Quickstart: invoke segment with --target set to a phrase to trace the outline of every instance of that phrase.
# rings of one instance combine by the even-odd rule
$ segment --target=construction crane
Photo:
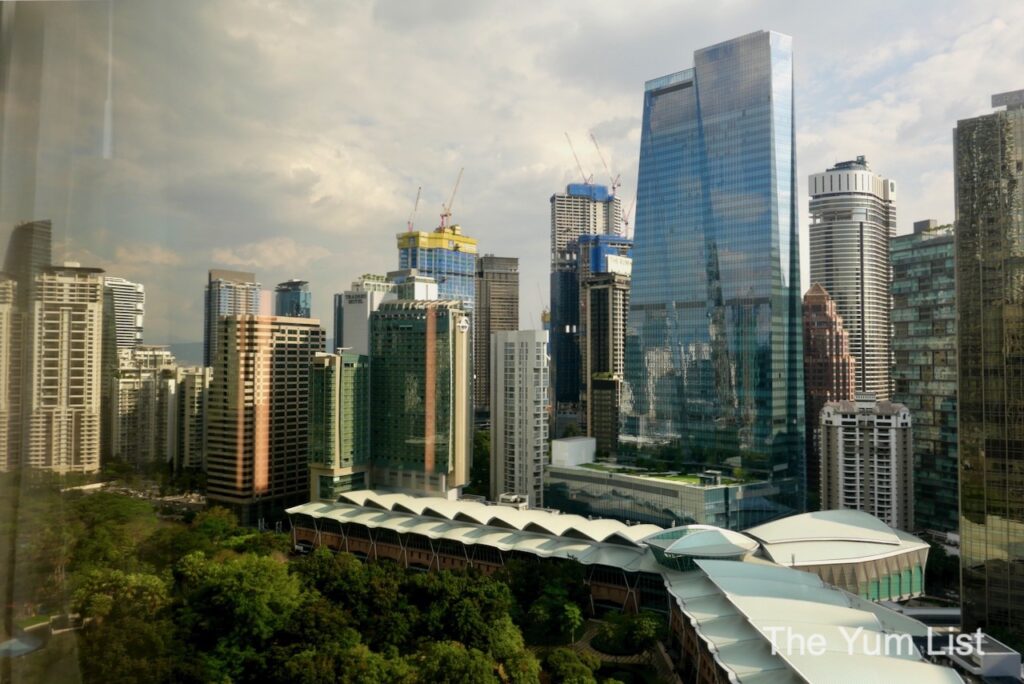
[[[455,196],[461,182],[464,170],[464,168],[460,168],[457,178],[450,196],[447,203],[442,205],[443,210],[441,214],[441,222],[440,227],[445,229],[448,225],[448,221],[452,215],[451,210]]]
[[[609,166],[603,154],[596,138],[592,131],[590,133],[590,137],[594,145],[598,155],[611,182],[610,185],[612,195],[615,195],[617,190],[621,185],[620,178],[620,173],[613,176]]]
[[[417,193],[413,209],[412,210],[407,221],[407,231],[412,233],[413,229],[415,216],[417,212],[421,197],[422,188],[421,186],[417,188]]]
[[[623,213],[622,217],[623,231],[622,233],[623,237],[630,237],[630,216],[634,208],[636,201],[636,195],[634,195],[633,199],[627,211]]]
[[[592,180],[592,175],[588,176],[584,171],[568,132],[564,132],[565,136],[576,163],[578,169],[583,180],[583,183],[589,185]]]

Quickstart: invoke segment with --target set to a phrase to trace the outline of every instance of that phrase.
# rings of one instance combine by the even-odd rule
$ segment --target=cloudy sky
[[[793,35],[801,226],[806,227],[806,175],[862,153],[875,170],[897,181],[899,231],[908,233],[915,218],[953,219],[951,130],[957,119],[988,112],[990,94],[1024,87],[1024,2],[669,2],[325,1],[114,2],[3,4],[4,88],[0,177],[0,241],[18,219],[51,218],[58,241],[57,255],[143,282],[147,289],[146,341],[153,343],[200,341],[205,271],[212,266],[253,270],[266,288],[289,277],[312,281],[315,314],[330,328],[331,296],[361,273],[396,269],[395,234],[403,230],[419,185],[424,190],[416,227],[431,230],[460,167],[466,171],[455,202],[454,220],[480,241],[481,251],[521,258],[521,325],[536,328],[548,293],[549,196],[579,177],[563,131],[572,135],[584,166],[600,183],[606,176],[587,134],[597,135],[629,205],[635,193],[643,81],[691,66],[694,49],[763,28]]]

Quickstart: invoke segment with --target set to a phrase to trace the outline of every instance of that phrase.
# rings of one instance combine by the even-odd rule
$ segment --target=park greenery
[[[21,483],[17,493],[7,479],[0,494],[15,496],[17,504],[3,520],[3,579],[11,597],[8,607],[23,620],[29,615],[79,614],[84,620],[71,653],[83,682],[310,682],[564,682],[596,684],[599,661],[564,647],[580,635],[588,596],[579,564],[513,562],[492,578],[476,572],[415,572],[389,562],[364,563],[352,555],[320,549],[306,556],[293,555],[289,536],[239,527],[232,513],[218,507],[205,510],[186,522],[162,518],[147,500],[108,492],[61,492],[54,482]],[[18,681],[53,681],[52,669],[37,678],[23,677]],[[57,657],[53,641],[38,655]]]

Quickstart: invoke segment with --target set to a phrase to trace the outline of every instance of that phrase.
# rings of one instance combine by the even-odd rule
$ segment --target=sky
[[[461,167],[466,169],[453,206],[453,221],[479,240],[480,252],[520,258],[521,328],[537,328],[548,297],[549,196],[581,178],[564,135],[570,134],[585,170],[597,183],[610,181],[588,135],[597,136],[627,207],[635,196],[644,80],[692,66],[693,50],[762,28],[794,36],[798,205],[801,227],[803,288],[807,288],[807,175],[863,154],[874,170],[897,182],[898,233],[910,232],[914,219],[953,220],[952,130],[957,120],[990,112],[990,94],[1024,88],[1024,3],[1016,2],[661,2],[334,1],[135,1],[130,2],[4,3],[0,10],[4,97],[0,106],[0,243],[18,220],[50,218],[54,225],[56,260],[74,260],[144,284],[147,292],[146,343],[182,343],[202,340],[202,293],[209,267],[253,270],[266,289],[290,277],[311,281],[314,311],[332,336],[331,298],[362,273],[397,269],[396,233],[404,231],[419,186],[423,193],[414,227],[431,231]]]

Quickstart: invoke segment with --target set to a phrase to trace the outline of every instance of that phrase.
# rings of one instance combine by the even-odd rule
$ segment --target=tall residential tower
[[[143,343],[144,327],[145,289],[143,285],[119,277],[105,276],[104,281],[106,299],[105,306],[105,313],[112,325],[117,350],[131,350]]]
[[[874,393],[878,399],[888,399],[891,393],[890,262],[890,239],[895,237],[896,223],[895,209],[896,183],[872,171],[864,157],[860,156],[854,160],[839,163],[824,172],[811,175],[809,181],[811,223],[809,229],[811,283],[819,283],[831,296],[849,334],[851,353],[857,361],[857,391]]]
[[[24,408],[27,425],[26,439],[23,445],[22,464],[37,469],[50,470],[59,473],[88,473],[98,471],[100,466],[101,370],[104,289],[102,269],[81,267],[69,262],[61,267],[47,267],[36,277],[29,320],[29,347],[30,381],[26,387]]]
[[[493,380],[491,388],[491,427],[490,496],[496,502],[502,494],[515,494],[525,497],[531,506],[543,506],[543,469],[548,460],[548,384],[547,331],[498,331],[492,335],[489,355]]]
[[[205,292],[204,319],[204,366],[213,366],[217,355],[216,350],[219,320],[220,316],[237,315],[255,315],[260,313],[261,285],[256,281],[254,273],[215,269],[211,269],[208,274],[208,282]]]

